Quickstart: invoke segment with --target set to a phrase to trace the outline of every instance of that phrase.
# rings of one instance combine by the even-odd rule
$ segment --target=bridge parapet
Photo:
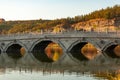
[[[79,37],[77,38],[81,37],[90,38],[120,38],[120,33],[112,32],[107,33],[105,32],[63,32],[65,33],[53,34],[54,33],[48,34],[49,33],[45,34],[16,34],[4,35],[0,35],[0,40],[4,40],[19,39],[29,39],[32,38],[30,39],[35,38],[69,38],[74,37],[72,38],[77,37],[75,38]]]

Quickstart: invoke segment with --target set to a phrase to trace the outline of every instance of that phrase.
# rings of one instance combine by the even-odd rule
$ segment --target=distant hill
[[[35,33],[39,33],[44,31],[45,32],[53,32],[55,33],[68,30],[89,30],[87,31],[91,30],[95,30],[98,31],[97,28],[101,28],[101,31],[103,31],[109,28],[106,27],[110,27],[111,31],[112,29],[117,27],[118,29],[120,26],[120,5],[116,5],[112,7],[108,7],[104,9],[97,10],[85,15],[76,16],[72,18],[71,17],[59,19],[53,20],[43,20],[41,19],[37,20],[15,21],[5,21],[4,19],[0,19],[0,34],[4,34],[21,33],[31,33],[31,32]]]

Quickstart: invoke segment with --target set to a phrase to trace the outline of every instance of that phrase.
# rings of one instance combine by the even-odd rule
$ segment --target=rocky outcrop
[[[75,30],[79,30],[83,29],[89,31],[90,30],[94,30],[98,31],[98,29],[102,31],[105,31],[106,29],[106,28],[113,31],[114,30],[116,30],[116,26],[117,28],[120,27],[120,16],[119,18],[111,19],[93,19],[88,21],[82,22],[80,22],[76,24],[72,25],[72,26]],[[114,28],[115,29],[113,29],[113,28]]]
[[[120,27],[120,17],[116,17],[118,18],[115,18],[114,23],[115,26]]]

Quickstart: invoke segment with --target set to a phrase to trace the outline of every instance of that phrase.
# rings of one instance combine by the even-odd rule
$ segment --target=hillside
[[[51,32],[55,33],[68,30],[83,30],[92,31],[90,30],[99,31],[103,31],[107,30],[116,31],[114,30],[119,29],[120,25],[120,5],[116,5],[112,7],[108,7],[105,9],[98,10],[85,15],[76,16],[72,18],[68,17],[69,18],[65,18],[53,20],[41,20],[43,19],[35,20],[18,21],[6,21],[3,19],[0,20],[0,34],[5,34],[22,33],[34,33],[47,32]]]
[[[80,22],[72,25],[72,26],[75,30],[79,30],[92,31],[96,31],[105,32],[107,30],[111,32],[115,31],[120,29],[120,17],[115,17],[117,18],[109,19],[100,18],[96,19],[92,19],[84,22]]]

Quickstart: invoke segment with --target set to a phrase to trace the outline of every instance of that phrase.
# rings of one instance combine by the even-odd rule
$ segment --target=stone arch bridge
[[[24,47],[26,51],[27,53],[29,53],[25,56],[30,55],[31,58],[33,58],[35,57],[34,54],[28,54],[30,53],[37,53],[41,52],[44,53],[44,49],[46,48],[49,43],[53,42],[59,44],[63,50],[64,53],[61,59],[60,60],[66,59],[69,58],[74,61],[82,60],[77,56],[80,56],[77,51],[81,49],[85,44],[90,43],[94,45],[100,53],[101,52],[106,52],[108,53],[104,55],[113,58],[120,58],[119,56],[117,56],[113,53],[111,53],[116,46],[120,44],[120,34],[115,32],[108,32],[110,33],[102,32],[101,33],[95,32],[65,32],[67,33],[51,34],[47,34],[49,33],[43,34],[23,34],[1,35],[0,38],[0,55],[3,56],[5,54],[9,56],[11,54],[9,54],[10,52],[15,53],[19,53],[21,47]],[[48,62],[52,62],[47,59],[44,59],[44,58],[39,61]],[[44,54],[40,55],[45,57],[45,55]],[[82,55],[81,56],[82,58]]]

